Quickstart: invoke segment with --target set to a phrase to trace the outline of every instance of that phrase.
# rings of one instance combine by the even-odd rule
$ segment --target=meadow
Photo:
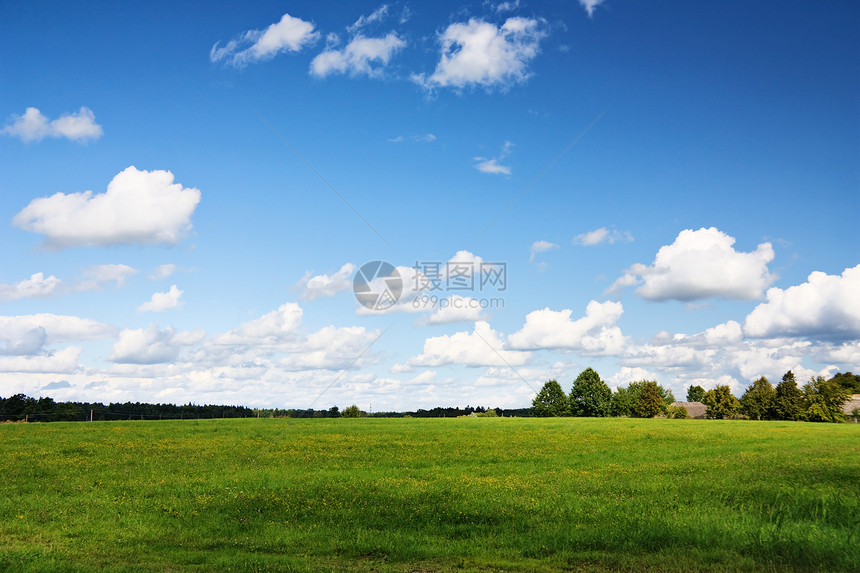
[[[860,425],[738,421],[610,419],[459,418],[455,419],[261,419],[184,421],[0,424],[0,571],[30,572],[129,571],[354,571],[397,572],[468,571],[856,571],[860,562]]]

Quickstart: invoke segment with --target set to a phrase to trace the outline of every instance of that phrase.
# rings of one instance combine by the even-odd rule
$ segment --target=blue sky
[[[0,242],[0,391],[75,400],[223,403],[302,408],[357,405],[380,410],[456,405],[523,407],[549,377],[569,388],[579,371],[593,366],[611,386],[654,378],[682,397],[690,385],[730,384],[737,395],[759,375],[775,380],[792,368],[801,380],[860,368],[860,263],[855,228],[860,187],[860,7],[855,3],[566,1],[449,3],[237,2],[5,2],[0,5]],[[392,307],[367,309],[353,295],[357,268],[376,259],[394,264],[405,288]],[[455,269],[479,271],[505,268],[507,284],[455,290]],[[415,291],[436,263],[443,271],[438,289]]]

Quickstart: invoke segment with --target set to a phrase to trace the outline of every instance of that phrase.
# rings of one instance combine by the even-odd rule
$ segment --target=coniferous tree
[[[555,380],[548,380],[533,400],[532,405],[532,416],[538,417],[569,416],[568,402],[564,392],[559,383]]]
[[[800,420],[803,410],[803,394],[797,386],[796,380],[792,371],[788,371],[782,378],[781,382],[776,385],[773,405],[773,418],[781,420],[787,420],[791,421]]]
[[[740,400],[742,411],[749,419],[760,420],[769,419],[773,417],[774,405],[776,393],[773,387],[766,377],[763,376],[751,384],[747,388]]]

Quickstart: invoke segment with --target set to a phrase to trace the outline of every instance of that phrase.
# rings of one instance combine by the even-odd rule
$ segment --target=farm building
[[[860,394],[853,394],[843,405],[843,413],[850,416],[855,409],[860,409]]]
[[[671,403],[671,406],[682,407],[686,409],[689,418],[705,418],[705,415],[707,407],[701,402],[676,402]]]

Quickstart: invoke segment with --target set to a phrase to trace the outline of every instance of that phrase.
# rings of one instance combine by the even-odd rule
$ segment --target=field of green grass
[[[860,425],[688,420],[459,418],[455,419],[342,419],[320,420],[261,419],[191,421],[0,424],[0,571],[31,572],[78,571],[421,571],[735,571],[857,571],[860,566]]]

